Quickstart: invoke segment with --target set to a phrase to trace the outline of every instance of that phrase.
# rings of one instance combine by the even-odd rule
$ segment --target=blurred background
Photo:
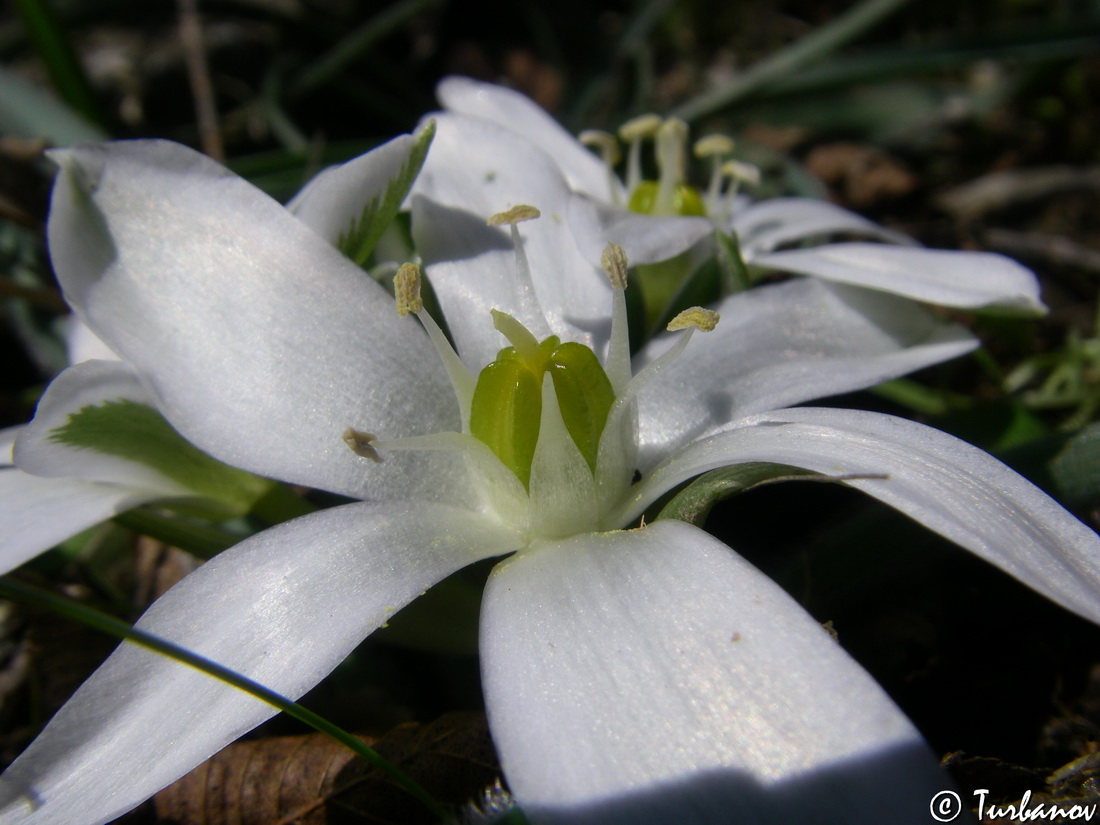
[[[441,77],[458,73],[511,86],[535,99],[571,130],[609,128],[645,111],[681,115],[698,135],[717,130],[737,138],[739,156],[763,168],[761,195],[793,194],[830,199],[934,247],[990,250],[1011,255],[1037,271],[1051,313],[1040,321],[965,316],[986,345],[976,355],[831,404],[877,409],[922,420],[990,450],[1041,485],[1094,528],[1100,524],[1100,344],[1096,325],[1100,268],[1100,3],[1095,0],[801,0],[639,0],[404,0],[394,3],[335,0],[10,0],[0,16],[0,427],[26,422],[45,383],[64,366],[64,306],[52,278],[42,236],[52,170],[41,149],[86,140],[160,136],[200,148],[282,201],[320,169],[410,130],[436,106],[432,90]],[[797,596],[886,687],[951,766],[964,791],[983,786],[1007,802],[1029,789],[1052,800],[1100,797],[1100,633],[949,545],[843,487],[795,482],[752,491],[716,507],[706,525]],[[480,708],[473,643],[478,570],[455,599],[471,598],[470,623],[446,650],[429,650],[398,635],[373,640],[306,703],[370,734],[406,720],[429,724],[448,711]],[[0,756],[9,760],[113,642],[7,605],[0,648]],[[143,554],[58,555],[39,562],[31,575],[130,619],[187,564],[156,547]],[[455,759],[480,766],[474,789],[495,771],[475,714],[469,754]],[[359,802],[341,807],[349,821],[406,821],[403,814],[367,820]],[[146,808],[146,821],[211,821]],[[267,732],[301,732],[278,722]]]

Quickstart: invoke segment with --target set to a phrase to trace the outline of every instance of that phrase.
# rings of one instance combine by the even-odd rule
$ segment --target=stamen
[[[718,319],[717,313],[697,307],[680,314],[673,322],[686,316],[696,322],[689,321],[679,328],[686,330],[674,341],[671,347],[638,372],[618,394],[609,411],[599,447],[595,477],[601,498],[608,504],[619,500],[630,482],[630,468],[634,466],[636,446],[630,421],[635,411],[634,401],[640,391],[683,353],[696,329],[707,331],[713,329]]]
[[[536,207],[524,204],[519,204],[505,211],[496,213],[489,217],[486,222],[488,226],[494,226],[509,225],[514,226],[518,223],[538,218],[542,215]]]
[[[722,214],[718,218],[722,223],[731,214],[740,183],[743,183],[754,188],[759,186],[761,179],[761,174],[759,168],[751,164],[735,160],[729,160],[721,166],[721,174],[730,180],[723,200]]]
[[[609,243],[604,249],[601,255],[601,265],[615,290],[625,290],[627,285],[627,261],[625,251],[617,244]]]
[[[405,263],[400,266],[393,280],[395,292],[395,308],[399,317],[404,317],[411,313],[418,313],[424,308],[420,290],[420,276],[419,269],[415,264]]]
[[[707,332],[712,331],[718,323],[720,316],[718,312],[700,307],[692,307],[681,312],[670,321],[666,329],[671,332],[692,328]]]
[[[735,143],[727,136],[720,134],[711,134],[699,139],[694,145],[694,155],[700,159],[711,158],[711,173],[706,198],[707,213],[713,215],[717,206],[721,190],[722,176],[722,159],[732,153]]]
[[[460,454],[469,464],[471,481],[480,494],[488,499],[494,513],[519,512],[525,509],[526,492],[516,475],[501,462],[488,446],[472,435],[449,432],[440,432],[423,435],[381,440],[377,442],[378,446],[386,451],[439,452]]]
[[[702,159],[709,157],[730,155],[735,147],[734,141],[727,136],[719,133],[715,133],[703,137],[696,141],[693,148],[696,157]]]
[[[619,186],[615,176],[614,168],[618,163],[621,155],[619,145],[614,136],[607,132],[599,130],[584,130],[578,137],[579,141],[584,145],[598,150],[606,169],[609,180],[609,187],[614,205],[619,206],[620,195]]]
[[[669,118],[659,128],[656,136],[657,162],[659,170],[658,188],[654,208],[654,214],[676,214],[675,198],[678,188],[685,183],[686,168],[685,147],[688,136],[688,126],[684,121],[677,118]]]
[[[641,387],[650,381],[662,370],[682,353],[696,330],[708,332],[714,329],[720,318],[719,313],[699,307],[693,307],[678,314],[667,326],[668,331],[685,331],[670,348],[647,365],[633,377],[627,387],[618,396],[609,415],[614,415],[634,398]]]
[[[519,288],[517,294],[520,304],[521,315],[533,326],[536,334],[544,337],[550,334],[545,315],[538,301],[528,261],[518,229],[517,224],[540,217],[541,213],[536,207],[524,204],[519,204],[505,211],[494,214],[488,218],[487,225],[492,226],[509,225],[515,253],[516,280]]]
[[[396,313],[403,318],[411,312],[415,314],[422,325],[446,370],[460,409],[463,431],[467,433],[475,381],[432,316],[424,308],[421,293],[420,269],[415,264],[407,263],[401,266],[394,278]]]
[[[359,431],[349,427],[344,431],[342,438],[352,452],[361,457],[367,458],[376,463],[381,463],[383,459],[372,445],[378,439],[375,435]]]
[[[611,328],[606,361],[606,372],[616,394],[620,393],[630,381],[631,375],[629,344],[629,336],[625,290],[627,286],[627,260],[625,252],[621,247],[610,242],[605,248],[601,256],[601,265],[610,280],[613,289],[612,302]]]
[[[626,187],[628,194],[633,192],[642,180],[641,163],[641,145],[643,140],[653,136],[661,125],[661,119],[658,115],[650,113],[633,118],[620,126],[618,134],[620,139],[629,145]]]

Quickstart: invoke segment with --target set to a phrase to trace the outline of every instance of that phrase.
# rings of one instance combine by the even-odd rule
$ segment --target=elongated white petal
[[[182,146],[157,140],[82,146],[52,155],[62,167],[54,192],[48,229],[51,257],[68,299],[92,329],[140,373],[157,398],[158,408],[187,439],[224,462],[268,476],[351,495],[399,497],[439,486],[439,471],[417,459],[405,457],[369,468],[342,443],[341,435],[348,427],[392,437],[458,427],[458,415],[444,370],[418,325],[397,319],[387,292],[277,203],[210,160]]]
[[[483,605],[481,637],[483,680],[491,729],[506,777],[522,808],[537,823],[716,823],[787,825],[796,822],[879,825],[884,822],[925,823],[930,796],[949,784],[917,732],[881,689],[806,612],[773,582],[708,534],[685,523],[664,521],[641,530],[589,535],[537,546],[499,564],[491,576]]]
[[[349,505],[308,516],[261,533],[201,566],[152,606],[137,626],[229,667],[289,697],[297,698],[324,677],[369,633],[432,584],[473,561],[515,549],[516,537],[486,518],[465,511],[424,502]],[[274,713],[270,707],[218,681],[157,654],[127,644],[120,647],[57,714],[43,733],[0,779],[0,818],[6,824],[98,825],[120,815]]]
[[[382,192],[388,182],[398,175],[407,158],[415,139],[410,135],[401,135],[374,150],[340,165],[326,169],[317,175],[287,204],[287,209],[319,235],[335,245],[341,236],[347,234],[368,203]]]
[[[827,474],[884,474],[888,477],[844,482],[876,497],[997,566],[1065,608],[1100,623],[1100,538],[1036,487],[985,452],[937,430],[899,418],[862,411],[798,408],[750,416],[727,431],[692,444],[658,467],[637,487],[635,512],[673,486],[700,473],[733,463],[763,461],[793,465]]]
[[[645,215],[600,203],[579,195],[570,202],[570,221],[579,246],[589,260],[597,261],[607,243],[612,242],[623,248],[631,265],[653,263],[673,257],[689,249],[715,231],[709,218],[688,216],[661,216]]]
[[[436,88],[437,99],[449,111],[494,123],[516,133],[540,148],[557,163],[573,188],[600,200],[609,201],[612,195],[608,171],[600,159],[582,145],[542,108],[521,93],[496,85],[480,82],[466,77],[450,76],[441,81]]]
[[[85,529],[160,496],[146,489],[109,484],[99,484],[64,478],[41,478],[9,466],[0,468],[0,531],[0,573],[5,573]]]
[[[743,254],[748,262],[752,262],[757,256],[772,251],[782,245],[832,235],[853,235],[906,245],[914,245],[915,241],[902,234],[885,228],[863,217],[828,202],[809,198],[791,198],[769,199],[752,205],[733,214],[731,228],[737,233]]]
[[[1046,309],[1039,297],[1038,281],[1031,271],[1005,256],[984,252],[937,250],[872,243],[836,243],[813,248],[777,252],[758,256],[753,261],[754,265],[878,289],[943,306],[977,309],[995,307],[1039,313]]]
[[[639,396],[640,467],[643,471],[672,448],[748,414],[869,387],[880,382],[963,354],[976,347],[976,341],[962,326],[943,324],[908,300],[883,293],[804,279],[761,287],[728,298],[716,307],[722,318],[713,332],[694,336],[684,356],[662,372]],[[636,358],[635,371],[672,345],[673,335],[653,340]]]
[[[34,419],[19,433],[14,452],[15,462],[22,470],[39,476],[72,478],[100,482],[110,482],[145,489],[155,497],[189,496],[193,491],[143,464],[88,449],[77,448],[54,440],[50,434],[67,424],[69,416],[87,407],[124,400],[152,406],[152,399],[132,370],[122,362],[91,360],[70,367],[55,378],[39,401]]]

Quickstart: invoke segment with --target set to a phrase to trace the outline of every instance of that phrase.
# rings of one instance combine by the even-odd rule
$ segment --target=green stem
[[[276,483],[252,505],[251,514],[271,525],[277,524],[315,512],[317,508],[297,494],[289,487],[280,483]]]
[[[154,635],[137,629],[120,620],[70,600],[8,578],[0,578],[0,596],[50,610],[91,627],[179,661],[245,692],[294,718],[343,745],[384,773],[428,808],[441,820],[447,816],[446,811],[430,794],[403,771],[349,733],[317,714],[239,673]]]
[[[115,516],[112,521],[128,529],[186,551],[199,558],[209,559],[243,540],[244,536],[234,535],[213,527],[189,522],[176,517],[163,515],[144,508],[137,508]]]
[[[764,86],[826,56],[854,39],[910,0],[865,0],[842,15],[768,58],[761,60],[741,75],[728,82],[685,103],[670,113],[685,120],[695,120],[728,106]]]

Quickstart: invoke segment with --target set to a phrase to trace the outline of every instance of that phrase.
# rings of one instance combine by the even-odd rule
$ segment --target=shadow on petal
[[[912,742],[834,764],[796,778],[765,785],[740,770],[712,770],[687,780],[671,781],[599,801],[584,804],[524,806],[524,813],[534,825],[599,825],[663,823],[686,825],[693,823],[735,823],[739,825],[875,825],[925,825],[932,821],[973,822],[968,810],[960,813],[956,797],[943,793],[955,787],[922,743]],[[930,811],[933,800],[940,806],[935,819]],[[960,801],[969,810],[968,800]]]

